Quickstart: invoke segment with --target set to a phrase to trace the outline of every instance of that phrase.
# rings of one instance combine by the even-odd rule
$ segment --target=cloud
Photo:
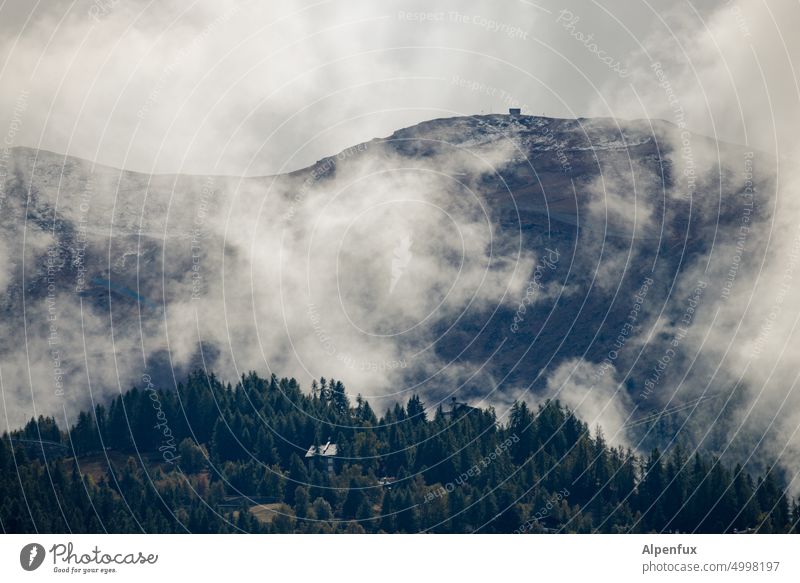
[[[615,116],[660,117],[686,129],[699,130],[714,138],[746,144],[738,149],[695,138],[687,142],[678,131],[666,142],[672,173],[677,177],[676,202],[689,191],[694,212],[713,221],[705,228],[715,243],[700,256],[683,265],[679,291],[701,278],[708,282],[708,289],[682,349],[688,359],[677,378],[670,380],[664,393],[701,394],[720,390],[732,398],[733,419],[724,440],[706,443],[715,449],[758,463],[776,458],[793,474],[798,469],[800,448],[796,364],[799,358],[796,325],[800,311],[797,299],[798,204],[798,173],[800,98],[796,68],[800,45],[786,26],[799,16],[796,5],[765,6],[742,2],[725,2],[710,14],[697,13],[692,7],[662,12],[663,26],[656,27],[631,58],[631,91],[617,93],[607,102],[595,104],[595,112],[606,111],[609,104]],[[668,302],[680,306],[683,296],[677,292]],[[717,411],[710,414],[705,431],[714,424]],[[742,385],[745,391],[732,393],[733,388]]]
[[[195,2],[191,6],[172,0],[154,5],[146,1],[55,3],[36,7],[14,0],[4,5],[0,41],[0,78],[7,89],[0,98],[3,122],[17,91],[30,92],[30,108],[17,143],[66,153],[118,167],[142,171],[263,175],[297,169],[352,145],[432,117],[476,112],[475,105],[508,108],[503,97],[487,99],[452,82],[453,73],[469,71],[476,58],[505,70],[504,76],[511,77],[513,55],[524,46],[524,40],[511,38],[492,23],[509,23],[528,31],[542,12],[526,9],[513,15],[508,8],[490,7],[478,1],[441,3],[435,10],[445,18],[420,21],[410,15],[432,12],[427,3],[402,1],[379,5],[361,0],[338,2],[279,1],[265,5],[255,2]],[[512,94],[512,83],[497,82],[491,87]]]
[[[631,446],[626,433],[625,425],[630,419],[632,404],[623,388],[618,381],[614,366],[608,367],[578,359],[572,359],[561,363],[547,378],[547,394],[550,398],[557,399],[570,408],[594,430],[597,426],[601,427],[608,441],[613,445]]]
[[[304,385],[321,376],[339,378],[377,404],[407,398],[413,388],[403,383],[407,376],[428,377],[431,392],[475,374],[472,365],[451,363],[437,355],[441,334],[467,314],[490,312],[520,296],[533,268],[535,256],[510,243],[473,187],[494,171],[494,162],[508,160],[508,145],[500,138],[469,149],[443,139],[433,126],[419,136],[359,145],[298,174],[262,179],[138,175],[71,161],[65,171],[60,157],[30,150],[16,150],[18,169],[24,176],[33,156],[39,156],[37,171],[26,176],[35,195],[27,215],[42,214],[42,222],[28,222],[29,240],[44,242],[28,249],[26,280],[30,289],[23,319],[30,332],[25,346],[6,346],[4,373],[8,410],[18,424],[32,411],[31,392],[37,411],[53,413],[65,407],[69,416],[88,403],[137,383],[145,373],[167,387],[191,367],[203,366],[230,380],[251,369],[296,376]],[[397,248],[411,237],[414,245],[393,288]],[[423,157],[406,153],[409,143],[435,148]],[[56,391],[56,376],[69,389],[63,395]],[[49,327],[56,326],[57,343],[49,342]]]
[[[82,222],[89,226],[91,266],[129,291],[91,287],[92,298],[107,312],[81,311],[74,293],[56,296],[65,341],[80,347],[69,359],[77,386],[86,387],[80,352],[84,339],[93,386],[123,387],[169,354],[175,367],[197,364],[199,345],[225,377],[253,367],[313,377],[332,374],[387,400],[404,385],[393,380],[400,362],[420,361],[425,374],[455,383],[475,371],[433,358],[438,333],[466,309],[487,310],[522,295],[536,257],[516,253],[468,190],[480,185],[458,179],[464,165],[476,177],[515,155],[513,144],[482,136],[472,145],[484,159],[447,150],[405,169],[399,151],[334,154],[426,119],[504,109],[521,104],[555,117],[661,118],[675,125],[673,130],[654,133],[664,151],[645,165],[603,167],[603,181],[577,185],[589,202],[590,233],[580,243],[590,250],[611,243],[597,274],[600,288],[612,291],[629,264],[614,233],[636,233],[633,253],[654,251],[647,237],[687,204],[713,246],[685,256],[678,281],[662,281],[671,270],[657,262],[654,278],[670,293],[628,346],[643,352],[647,371],[683,312],[688,291],[701,277],[709,286],[681,348],[682,358],[663,379],[660,405],[679,394],[745,385],[729,436],[761,438],[788,468],[798,468],[796,362],[798,195],[800,95],[795,63],[800,41],[788,27],[798,20],[797,5],[726,2],[703,8],[676,2],[657,9],[628,2],[578,3],[570,9],[583,40],[559,23],[557,3],[467,3],[377,2],[224,2],[100,3],[55,2],[35,9],[21,0],[11,0],[0,11],[0,127],[15,145],[35,146],[124,168],[170,175],[122,174],[98,167],[88,212],[81,211],[88,166],[60,169],[58,157],[38,162],[53,173],[36,178],[32,201],[40,215],[24,215],[31,159],[4,157],[3,248],[0,252],[0,286],[17,280],[24,258],[32,292],[26,298],[29,355],[3,359],[3,382],[8,397],[12,380],[33,377],[13,390],[27,416],[33,390],[44,407],[58,410],[44,296],[37,291],[55,209],[78,229],[60,251],[73,261]],[[612,434],[630,405],[608,377],[591,390],[593,366],[588,360],[556,365],[547,386]],[[222,176],[264,176],[301,168],[334,155],[334,178],[307,175],[241,180]],[[664,195],[654,184],[653,162],[663,163],[674,182]],[[742,237],[748,179],[754,184],[757,210]],[[394,280],[396,250],[413,240],[400,277]],[[631,74],[620,77],[598,58],[601,50]],[[669,245],[687,245],[682,233],[666,233]],[[10,235],[27,226],[26,249]],[[217,176],[211,184],[179,173]],[[165,312],[151,311],[146,301],[165,305]],[[528,34],[511,36],[503,23]],[[111,338],[116,362],[107,359]],[[76,273],[63,275],[72,288]]]

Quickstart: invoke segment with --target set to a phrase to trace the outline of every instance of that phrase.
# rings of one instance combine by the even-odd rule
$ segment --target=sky
[[[748,128],[750,108],[783,107],[796,97],[788,53],[797,51],[797,40],[788,24],[800,8],[787,2],[777,9],[761,2],[747,3],[747,9],[732,2],[577,1],[569,4],[545,0],[459,1],[418,2],[410,1],[206,1],[4,0],[0,12],[0,128],[9,126],[21,96],[26,106],[13,143],[69,154],[125,169],[162,173],[261,175],[302,168],[329,154],[427,119],[503,111],[518,105],[527,113],[557,117],[672,118],[673,109],[651,64],[661,62],[681,95],[691,129],[766,150],[776,147],[770,134]]]

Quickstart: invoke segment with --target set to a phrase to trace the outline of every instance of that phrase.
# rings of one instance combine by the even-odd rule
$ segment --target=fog
[[[723,387],[740,387],[726,435],[697,439],[720,454],[776,460],[794,474],[800,466],[800,404],[797,390],[800,236],[799,165],[800,87],[795,69],[800,43],[790,26],[800,20],[800,6],[737,2],[683,3],[577,2],[566,11],[555,2],[365,2],[125,2],[107,0],[37,3],[13,0],[0,8],[0,108],[3,245],[0,249],[0,286],[9,291],[22,272],[44,274],[56,226],[30,228],[34,206],[88,225],[92,256],[158,309],[138,300],[133,314],[119,321],[85,307],[68,284],[23,304],[23,338],[7,336],[2,365],[5,426],[18,424],[33,413],[75,410],[92,398],[123,390],[153,366],[151,355],[168,354],[169,371],[209,363],[228,380],[250,369],[297,375],[306,386],[312,378],[334,375],[368,397],[390,402],[420,388],[400,381],[409,368],[443,388],[483,378],[486,402],[503,411],[513,398],[540,399],[521,386],[495,393],[480,363],[446,362],[436,355],[437,334],[464,314],[517,305],[542,250],[520,249],[515,234],[501,231],[472,190],[481,177],[517,154],[513,142],[491,139],[475,156],[447,147],[410,168],[369,141],[425,120],[522,108],[527,113],[567,118],[664,119],[678,130],[663,137],[677,182],[663,204],[691,203],[692,212],[713,220],[727,189],[748,189],[764,214],[751,222],[747,196],[734,204],[742,230],[708,235],[713,244],[702,257],[684,265],[666,297],[652,300],[625,349],[644,357],[623,359],[598,376],[598,362],[576,358],[544,372],[548,394],[575,408],[591,427],[600,424],[613,442],[640,448],[642,436],[628,428],[640,415],[622,384],[633,368],[649,373],[663,351],[643,352],[656,338],[681,339],[674,359],[646,397],[666,411]],[[633,162],[610,169],[584,191],[591,219],[604,224],[581,243],[599,246],[622,233],[645,245],[658,234],[661,212],[651,195],[658,177]],[[36,180],[35,204],[21,196],[30,162],[15,146],[44,149],[99,164]],[[617,247],[593,274],[599,287],[612,293],[638,249]],[[666,313],[683,314],[700,281],[705,286],[683,334]],[[59,341],[66,349],[55,357],[47,336],[52,303],[57,304]],[[64,369],[70,400],[54,392],[53,369]],[[81,208],[88,175],[97,182],[87,212]],[[319,174],[271,178],[315,164]],[[716,418],[699,405],[687,414],[714,424]],[[724,142],[740,144],[751,156],[726,148]],[[686,140],[683,129],[713,138]],[[103,166],[146,173],[122,175]],[[550,287],[541,302],[558,296]]]

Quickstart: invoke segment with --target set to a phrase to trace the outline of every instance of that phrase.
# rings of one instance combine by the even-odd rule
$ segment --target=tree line
[[[594,431],[556,400],[546,400],[533,409],[523,402],[514,403],[506,420],[499,422],[493,408],[481,409],[455,403],[429,410],[417,395],[386,410],[380,418],[360,395],[352,401],[341,381],[322,378],[305,394],[295,379],[243,375],[235,387],[199,370],[173,390],[158,389],[149,382],[79,415],[71,427],[62,430],[53,418],[39,416],[20,430],[4,433],[0,442],[0,527],[7,533],[249,532],[488,533],[798,532],[800,501],[786,494],[786,480],[776,466],[755,477],[739,465],[731,468],[715,457],[676,447],[639,456],[627,448],[610,446],[599,429]],[[306,452],[329,442],[337,445],[333,464],[309,463]]]

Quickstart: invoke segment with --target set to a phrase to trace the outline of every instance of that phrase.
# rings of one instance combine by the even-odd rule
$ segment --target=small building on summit
[[[321,471],[326,471],[330,474],[335,473],[335,466],[337,453],[338,449],[336,444],[332,444],[329,438],[326,444],[319,446],[319,450],[312,444],[305,455],[310,470],[317,469]]]
[[[521,108],[510,108],[509,111],[509,115],[513,117],[517,117],[521,115]]]

